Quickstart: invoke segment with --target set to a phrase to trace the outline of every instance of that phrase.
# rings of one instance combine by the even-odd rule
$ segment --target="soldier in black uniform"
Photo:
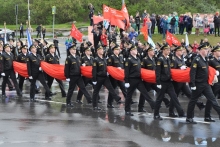
[[[120,53],[120,49],[118,45],[116,45],[113,49],[112,47],[113,53],[109,58],[108,61],[108,66],[111,66],[116,67],[120,69],[124,69],[124,63],[123,56],[118,54]],[[109,78],[114,89],[116,89],[117,86],[119,86],[124,96],[125,99],[127,95],[126,89],[124,83],[124,82],[114,79],[112,76],[109,76]],[[112,96],[111,93],[109,93],[108,98],[108,102],[107,107],[110,108],[114,108],[113,104],[112,106],[113,98]]]
[[[48,46],[48,42],[44,39],[43,42],[43,52],[44,58],[49,52],[49,50],[47,44]]]
[[[15,59],[17,58],[18,54],[18,53],[14,44],[14,39],[10,39],[9,41],[9,45],[11,49],[11,53],[13,54]]]
[[[128,42],[124,42],[123,47],[123,48],[120,54],[122,54],[124,58],[124,61],[128,58],[130,54],[128,50],[129,49],[131,45],[130,42],[126,41]]]
[[[174,50],[174,55],[171,62],[171,68],[174,69],[178,69],[185,70],[187,67],[182,56],[183,54],[183,47],[181,46],[177,46]],[[191,95],[192,93],[189,86],[185,83],[181,83],[179,82],[173,81],[173,85],[175,90],[175,92],[178,98],[179,93],[182,91],[184,95],[185,94],[189,99],[191,99]],[[177,116],[174,112],[174,106],[172,101],[171,99],[169,113],[169,117],[177,117]],[[202,102],[201,102],[197,102],[196,104],[200,110],[206,107],[205,106]]]
[[[150,105],[152,110],[153,108],[154,110],[155,103],[148,94],[143,82],[141,78],[141,62],[139,58],[137,56],[137,48],[133,45],[129,48],[130,54],[130,55],[128,59],[126,60],[125,65],[125,87],[128,88],[127,91],[127,95],[125,103],[125,114],[129,116],[133,116],[133,114],[131,112],[131,105],[132,95],[137,87],[138,91],[139,90],[146,100]]]
[[[35,39],[34,42],[34,46],[35,46],[37,50],[37,54],[40,55],[41,59],[42,58],[44,57],[43,50],[43,46],[38,39]]]
[[[195,58],[192,63],[190,73],[190,84],[192,92],[192,96],[188,105],[186,122],[189,123],[195,124],[196,123],[193,119],[194,115],[194,111],[195,105],[200,95],[202,94],[208,99],[207,103],[210,103],[208,102],[209,100],[212,105],[212,106],[217,112],[220,117],[220,107],[217,102],[215,96],[212,91],[211,87],[208,83],[208,75],[209,77],[208,70],[208,59],[207,61],[208,49],[209,47],[203,44],[198,47],[198,48],[200,51],[198,56],[196,57]],[[210,105],[208,104],[206,104],[206,110],[204,111],[210,110]],[[211,117],[209,116],[208,117],[207,119],[205,115],[205,121],[211,121]],[[211,115],[209,114],[207,113],[209,115]]]
[[[156,68],[156,63],[154,57],[155,53],[153,47],[150,45],[148,49],[146,51],[147,54],[145,58],[144,57],[141,63],[142,67],[142,68],[150,70],[154,70],[155,72]],[[146,110],[144,110],[145,99],[143,95],[141,93],[140,95],[138,108],[138,112],[146,112]],[[152,83],[144,82],[144,85],[146,89],[148,92],[152,89],[156,91],[157,91],[157,87],[155,83]],[[170,103],[168,99],[164,97],[163,100],[163,101],[168,109],[168,106],[169,108]]]
[[[105,58],[103,57],[104,51],[102,46],[100,45],[98,45],[97,48],[97,56],[94,60],[92,69],[93,83],[95,86],[94,85],[93,98],[93,109],[96,110],[100,110],[102,109],[98,107],[98,94],[103,84],[107,89],[108,89],[112,96],[115,100],[117,103],[121,103],[121,99],[115,92],[113,87],[112,86],[108,76],[107,67],[107,62]]]
[[[35,88],[36,80],[39,80],[43,86],[46,91],[45,98],[47,100],[51,100],[51,97],[50,97],[52,93],[49,88],[47,84],[46,83],[42,70],[40,64],[42,59],[40,55],[37,54],[37,48],[33,45],[28,49],[32,52],[27,56],[27,65],[28,75],[31,82],[30,95],[30,101],[35,101]]]
[[[21,53],[18,55],[17,60],[18,62],[22,63],[26,63],[28,54],[27,50],[28,52],[28,47],[25,45],[21,47]],[[19,88],[22,93],[23,89],[23,84],[25,79],[26,78],[20,75],[19,76]]]
[[[10,79],[11,78],[13,82],[18,96],[21,97],[22,95],[22,94],[19,88],[16,78],[15,73],[13,68],[13,64],[14,56],[11,52],[11,50],[9,44],[5,44],[4,47],[3,46],[5,52],[3,53],[2,54],[0,58],[1,59],[2,71],[1,76],[3,76],[2,89],[2,97],[5,97],[5,92],[6,84],[9,79],[8,79],[10,75]]]
[[[16,49],[18,53],[18,56],[21,52],[22,54],[21,47],[23,46],[23,42],[20,40],[18,40],[16,44]]]
[[[220,46],[217,45],[217,46],[212,49],[212,52],[213,56],[209,61],[209,66],[214,67],[212,68],[216,69],[217,73],[217,75],[219,75],[220,69],[220,59],[219,61],[220,55]],[[207,105],[208,105],[205,111],[205,117],[204,121],[211,122],[213,122],[216,121],[211,118],[211,111],[212,105],[211,101],[208,100],[206,104]],[[211,86],[214,96],[216,97],[217,95],[220,91],[220,76],[217,76],[218,80],[218,82]]]
[[[59,57],[55,54],[55,50],[56,50],[54,45],[52,44],[50,45],[48,51],[49,49],[49,54],[46,55],[45,60],[47,63],[54,64],[59,64]],[[59,85],[61,91],[62,97],[66,97],[66,94],[63,83],[61,80],[55,79]],[[48,80],[47,84],[50,89],[51,89],[51,88],[54,78],[49,75],[47,75],[47,82]]]
[[[181,117],[185,116],[184,113],[184,112],[177,98],[177,96],[174,90],[174,88],[171,80],[170,61],[168,57],[168,56],[170,53],[170,49],[169,45],[165,44],[161,49],[162,50],[162,54],[159,58],[157,62],[156,71],[156,82],[158,90],[157,92],[158,96],[157,96],[155,108],[154,113],[154,119],[158,120],[162,120],[162,119],[159,114],[159,111],[161,103],[165,93],[169,93],[168,94],[173,102],[173,103],[176,108],[179,115],[179,117]]]
[[[67,82],[69,82],[69,87],[67,95],[66,102],[67,107],[73,107],[73,104],[71,102],[71,98],[76,85],[80,88],[86,98],[88,103],[91,103],[91,97],[90,95],[85,88],[85,85],[83,81],[81,76],[81,72],[80,68],[81,64],[80,57],[78,56],[76,56],[76,47],[74,46],[72,46],[68,48],[70,55],[66,58],[64,72],[66,79]]]

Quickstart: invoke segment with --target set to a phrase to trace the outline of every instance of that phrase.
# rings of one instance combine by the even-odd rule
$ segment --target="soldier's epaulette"
[[[115,55],[112,54],[111,56],[113,57]]]
[[[163,57],[161,56],[158,58],[163,60]]]
[[[144,57],[144,59],[148,59],[148,57]]]
[[[199,61],[200,59],[200,57],[196,57],[196,61]]]
[[[128,57],[128,60],[132,59],[130,58],[132,57]]]
[[[69,58],[71,58],[70,54],[68,57]]]

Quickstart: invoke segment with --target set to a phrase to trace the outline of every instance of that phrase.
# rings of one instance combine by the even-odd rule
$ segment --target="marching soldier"
[[[49,52],[48,45],[47,47],[48,43],[44,38],[43,43],[43,53],[45,58],[46,56]]]
[[[27,61],[28,51],[27,53],[28,49],[26,45],[25,45],[21,47],[21,53],[18,55],[17,60],[18,62],[22,63],[26,63]],[[22,93],[23,89],[23,84],[25,79],[26,78],[20,75],[19,76],[19,88]]]
[[[97,45],[97,56],[94,61],[93,63],[92,72],[93,80],[94,88],[93,95],[92,99],[93,97],[92,103],[93,101],[93,110],[100,110],[102,109],[98,107],[98,94],[103,84],[107,89],[108,89],[111,94],[111,95],[115,100],[117,103],[121,103],[121,99],[115,92],[114,88],[112,86],[108,76],[107,67],[107,62],[105,58],[103,57],[104,51],[102,46],[101,45]]]
[[[181,46],[177,46],[174,50],[174,55],[171,62],[171,68],[175,69],[179,69],[184,70],[188,67],[185,64],[183,57],[182,58],[183,52],[183,47]],[[175,92],[178,98],[179,93],[182,91],[184,95],[185,94],[188,98],[189,99],[191,99],[191,91],[189,87],[186,83],[182,83],[174,81],[173,80],[173,84],[175,91]],[[174,106],[172,101],[171,99],[169,113],[169,117],[177,117],[177,116],[174,112]],[[196,104],[200,110],[206,107],[205,106],[202,102],[201,102],[197,102]]]
[[[43,54],[44,56],[43,51],[43,47],[39,40],[37,39],[35,39],[34,42],[34,46],[35,46],[37,50],[37,54],[40,55],[41,58],[43,58]]]
[[[84,52],[81,53],[85,55],[81,58],[81,62],[82,66],[91,66],[93,65],[94,57],[90,55],[92,54],[91,49],[92,48],[87,47],[87,45],[85,45],[84,48]],[[92,82],[92,78],[88,78],[84,76],[82,76],[82,78],[84,82],[85,86],[86,86],[90,83],[93,87],[94,89],[94,86]],[[81,99],[82,101],[83,92],[79,89],[77,96],[77,98],[76,102],[80,104],[82,104],[82,103]],[[99,101],[100,98],[98,94],[98,103],[102,103]]]
[[[91,97],[90,95],[85,88],[85,85],[82,79],[81,74],[80,66],[81,64],[80,57],[76,55],[76,48],[75,46],[71,46],[68,48],[70,55],[66,58],[64,72],[66,79],[67,82],[69,82],[69,87],[67,95],[66,102],[67,107],[73,107],[73,104],[71,102],[71,98],[76,85],[78,86],[86,98],[88,103],[91,103]]]
[[[21,97],[22,95],[22,94],[19,88],[16,78],[15,73],[13,67],[13,63],[14,57],[12,53],[11,54],[11,50],[9,44],[5,44],[4,47],[3,46],[5,52],[3,53],[2,54],[0,58],[1,59],[2,71],[1,76],[3,76],[2,89],[2,97],[5,97],[5,92],[6,84],[9,79],[9,75],[10,77],[11,78],[13,82],[18,96]]]
[[[141,92],[146,100],[147,100],[151,107],[151,109],[155,109],[154,108],[155,103],[148,94],[146,88],[145,90],[144,84],[141,78],[141,62],[139,58],[137,56],[137,48],[133,45],[129,48],[130,54],[130,55],[126,61],[125,64],[125,87],[128,88],[127,91],[127,95],[125,103],[125,115],[132,116],[134,115],[131,112],[131,105],[132,95],[136,88]]]
[[[148,49],[146,51],[147,54],[145,58],[144,57],[141,64],[142,66],[142,68],[150,70],[154,70],[155,72],[156,67],[156,63],[154,57],[155,53],[153,47],[150,45]],[[141,93],[140,95],[138,108],[138,112],[146,112],[146,110],[144,110],[144,106],[145,100],[143,95]],[[144,85],[145,87],[148,92],[152,89],[156,91],[157,91],[157,87],[155,83],[152,83],[144,82]],[[163,100],[163,101],[168,109],[168,106],[169,108],[170,103],[168,99],[164,97]]]
[[[55,54],[55,50],[56,50],[54,45],[52,44],[50,45],[48,51],[49,49],[49,54],[46,55],[45,60],[47,63],[54,64],[59,64],[59,57]],[[61,91],[62,97],[66,97],[66,94],[63,83],[61,80],[55,79],[58,83]],[[51,89],[51,88],[54,78],[48,75],[47,76],[47,82],[48,80],[47,84],[50,89]]]
[[[43,73],[41,68],[40,63],[42,59],[40,55],[37,54],[37,48],[33,45],[28,49],[32,52],[27,56],[27,67],[29,79],[31,80],[30,97],[30,101],[34,102],[35,100],[35,88],[36,80],[39,80],[43,86],[46,91],[45,98],[47,100],[51,100],[51,97],[52,93],[49,88],[47,84],[46,83]]]
[[[210,114],[211,113],[206,113],[207,112],[210,110],[210,104],[208,103],[211,103],[212,107],[216,110],[219,116],[220,116],[220,107],[217,102],[215,96],[212,91],[211,87],[208,83],[208,59],[207,61],[208,49],[209,47],[204,44],[203,44],[198,47],[199,51],[199,55],[195,57],[192,63],[190,71],[190,84],[192,92],[192,96],[188,104],[187,115],[186,122],[188,123],[195,124],[197,123],[193,120],[194,114],[194,108],[197,101],[200,95],[202,94],[207,98],[207,102],[205,110],[205,116],[205,121],[212,121]],[[219,71],[215,74],[219,75]]]
[[[123,56],[118,54],[120,53],[120,49],[118,45],[116,45],[113,49],[112,47],[113,52],[111,56],[109,57],[108,62],[108,66],[111,66],[116,67],[120,69],[124,69],[124,63]],[[125,87],[124,82],[117,80],[110,76],[109,77],[109,78],[114,89],[116,89],[117,86],[119,86],[124,96],[125,99],[127,95],[127,93]],[[107,107],[110,108],[114,108],[113,104],[112,106],[113,98],[112,96],[111,93],[109,93],[108,98],[108,102]]]
[[[179,115],[179,117],[185,117],[184,112],[177,98],[177,96],[174,90],[173,84],[172,84],[171,80],[170,61],[168,56],[170,53],[170,49],[169,45],[165,44],[161,49],[162,50],[162,54],[158,59],[156,69],[156,82],[158,90],[157,91],[158,96],[157,97],[154,112],[154,119],[157,120],[162,120],[162,119],[159,114],[159,110],[165,93],[169,93],[168,94],[173,102],[173,103],[176,108]]]

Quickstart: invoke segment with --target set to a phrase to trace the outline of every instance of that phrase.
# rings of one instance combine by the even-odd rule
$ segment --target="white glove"
[[[220,71],[216,70],[216,76],[219,76],[219,72]]]
[[[188,67],[184,65],[179,68],[182,70],[184,70]]]
[[[85,67],[87,65],[84,63],[81,65]]]
[[[162,88],[162,85],[157,85],[157,88],[160,89]]]
[[[185,59],[184,57],[184,61],[187,61],[186,57]]]
[[[107,76],[109,76],[109,73],[107,71]]]
[[[95,84],[96,86],[97,82],[92,82],[94,86]]]
[[[39,67],[39,71],[42,71],[42,69],[43,68]]]
[[[130,87],[130,84],[129,83],[125,83],[125,87],[128,88]]]
[[[119,69],[123,69],[121,67],[117,67]]]
[[[29,79],[33,79],[32,75],[31,77],[30,75]]]
[[[70,78],[67,78],[66,81],[69,82],[70,82]]]
[[[5,76],[5,73],[1,73],[2,76]]]
[[[196,90],[196,85],[195,87],[191,87],[191,90]]]

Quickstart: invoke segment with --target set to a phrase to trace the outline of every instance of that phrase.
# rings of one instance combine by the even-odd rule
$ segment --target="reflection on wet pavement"
[[[196,109],[195,114],[195,119],[199,123],[195,125],[189,125],[185,124],[185,118],[178,118],[172,119],[168,117],[168,110],[162,103],[161,114],[165,119],[162,121],[157,121],[153,120],[152,111],[147,103],[145,106],[147,113],[141,113],[137,112],[137,104],[132,105],[132,110],[135,115],[132,117],[128,117],[124,115],[124,104],[117,105],[115,102],[115,109],[107,109],[106,105],[107,95],[107,91],[103,88],[100,94],[102,102],[99,106],[103,109],[97,112],[92,110],[92,106],[87,104],[85,99],[82,105],[75,103],[76,95],[72,98],[74,104],[74,108],[66,108],[63,98],[60,98],[60,92],[53,99],[60,99],[60,102],[54,101],[49,102],[44,100],[43,92],[37,95],[37,102],[33,103],[30,103],[28,98],[29,92],[25,91],[22,99],[17,99],[15,96],[15,92],[10,92],[10,95],[6,99],[1,99],[0,108],[1,121],[0,122],[1,129],[0,134],[0,145],[5,146],[27,146],[31,145],[42,146],[115,146],[129,147],[144,146],[154,146],[158,145],[167,146],[173,145],[178,146],[184,146],[203,145],[216,147],[220,144],[219,135],[219,120],[216,119],[216,123],[204,123],[203,118],[204,110],[202,111]],[[184,97],[180,97],[181,103],[185,110],[186,110],[188,98]],[[135,92],[133,99],[138,102],[139,92]],[[58,85],[54,83],[54,91],[58,90]],[[218,118],[216,112],[213,111],[213,118]],[[154,97],[154,93],[150,92],[150,96]],[[88,89],[91,93],[91,88],[89,85]],[[118,95],[122,96],[121,91]]]

